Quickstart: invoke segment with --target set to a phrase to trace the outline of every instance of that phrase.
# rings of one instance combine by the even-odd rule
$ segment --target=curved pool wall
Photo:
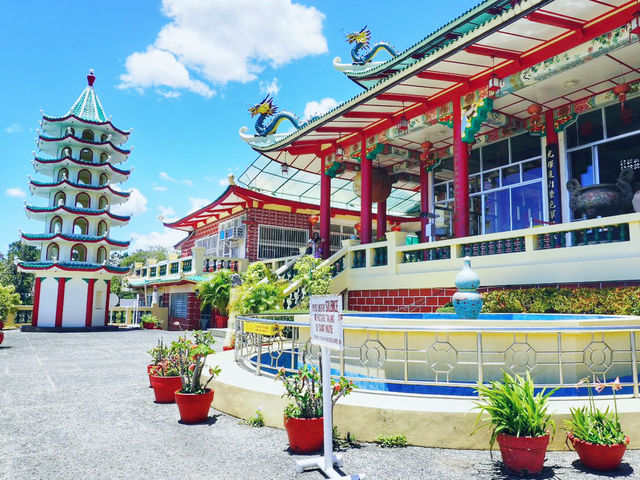
[[[619,376],[623,386],[622,395],[638,395],[638,351],[640,347],[640,319],[636,317],[597,315],[529,314],[484,314],[475,320],[461,320],[452,314],[394,313],[344,313],[345,350],[342,354],[332,353],[332,374],[348,376],[361,390],[406,394],[467,397],[476,395],[474,387],[480,379],[483,383],[501,378],[503,371],[523,375],[529,371],[539,387],[559,387],[554,396],[563,397],[587,396],[586,389],[576,390],[574,385],[583,377],[611,380]],[[290,336],[276,342],[274,337],[262,336],[260,349],[249,340],[240,346],[239,357],[263,373],[274,374],[280,367],[295,372],[304,362],[317,364],[318,348],[309,344],[309,325],[304,316],[297,316],[294,322],[286,322]],[[606,389],[601,395],[611,394]]]

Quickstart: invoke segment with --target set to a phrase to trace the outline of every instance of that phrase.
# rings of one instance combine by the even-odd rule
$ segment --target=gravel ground
[[[221,480],[248,479],[323,479],[318,470],[297,474],[294,468],[296,457],[288,452],[286,432],[270,428],[254,428],[240,424],[238,419],[212,410],[208,423],[190,426],[179,423],[177,406],[156,404],[146,376],[147,351],[161,334],[167,341],[176,337],[174,332],[141,331],[88,333],[25,333],[8,331],[0,350],[0,478],[5,479],[197,479]],[[513,478],[504,473],[499,462],[491,462],[488,451],[464,451],[410,447],[402,449],[384,449],[367,444],[344,452],[344,472],[351,474],[364,474],[371,479],[494,479]],[[620,469],[612,475],[597,475],[583,471],[575,453],[550,452],[541,479],[597,479],[603,477],[640,478],[640,451],[628,451]]]

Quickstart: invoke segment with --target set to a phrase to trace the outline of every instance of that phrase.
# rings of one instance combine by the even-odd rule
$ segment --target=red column
[[[385,201],[377,203],[377,238],[384,238],[386,231],[387,216],[386,199]]]
[[[57,302],[56,306],[55,327],[62,327],[63,313],[63,309],[65,292],[66,278],[57,278],[58,283]]]
[[[421,214],[420,218],[421,226],[421,231],[420,238],[422,242],[427,242],[427,237],[425,233],[426,228],[430,221],[426,214],[429,212],[429,196],[428,173],[424,165],[420,165],[420,187],[421,209]]]
[[[87,294],[86,310],[85,319],[85,327],[91,327],[92,325],[93,302],[94,294],[94,286],[96,279],[88,279]]]
[[[320,201],[320,235],[323,240],[322,245],[324,258],[328,258],[330,255],[330,212],[331,190],[331,177],[325,174],[325,168],[326,158],[321,158]]]
[[[462,131],[463,127],[462,122],[460,99],[455,98],[453,102],[453,131],[454,171],[454,236],[458,238],[468,236],[469,232],[469,193],[468,170],[468,158],[469,156],[468,145],[462,142]]]
[[[41,286],[42,277],[36,277],[34,287],[34,297],[32,315],[32,326],[37,327],[38,321],[39,306]]]
[[[106,291],[105,296],[106,294],[105,305],[105,313],[104,324],[106,327],[109,321],[109,306],[110,286],[110,280],[106,280]],[[145,300],[146,302],[146,297]]]
[[[371,243],[372,239],[372,212],[371,208],[372,200],[372,166],[371,162],[366,155],[366,138],[362,135],[361,140],[361,223],[360,239],[362,244]]]

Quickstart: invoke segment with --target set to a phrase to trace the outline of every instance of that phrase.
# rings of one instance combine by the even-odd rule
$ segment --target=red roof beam
[[[473,45],[466,48],[465,51],[471,54],[484,56],[493,57],[501,59],[510,60],[520,62],[520,53],[513,51],[508,51],[500,49],[475,45]]]
[[[529,20],[534,22],[566,29],[582,33],[584,23],[564,17],[560,17],[540,12],[533,12],[525,17]]]
[[[418,73],[417,77],[422,79],[442,81],[450,82],[455,83],[460,83],[469,84],[469,77],[462,75],[438,72],[424,71]]]

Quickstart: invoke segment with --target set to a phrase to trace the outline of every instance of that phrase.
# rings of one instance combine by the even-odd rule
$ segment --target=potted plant
[[[491,431],[490,450],[497,439],[504,464],[508,470],[520,474],[537,474],[542,470],[551,432],[555,434],[555,424],[547,412],[547,400],[557,389],[535,393],[534,384],[528,372],[525,378],[518,376],[514,377],[503,371],[503,382],[495,381],[487,385],[480,384],[475,388],[480,398],[475,407],[480,410],[474,431],[485,426]],[[489,414],[489,418],[480,424],[483,412]]]
[[[172,342],[171,352],[176,356],[181,381],[180,386],[175,392],[175,399],[179,409],[181,420],[189,424],[203,422],[208,416],[209,409],[212,403],[214,394],[213,390],[208,388],[209,383],[221,372],[219,367],[208,367],[209,378],[203,382],[202,374],[206,364],[207,356],[215,353],[213,347],[215,340],[212,332],[195,331],[193,341],[188,339],[186,335],[179,337],[177,341]]]
[[[578,454],[581,462],[588,468],[600,471],[610,471],[616,469],[620,464],[630,439],[623,432],[619,421],[615,391],[622,389],[619,378],[610,384],[603,383],[597,380],[591,385],[588,378],[583,378],[575,387],[587,386],[588,391],[588,405],[578,408],[571,408],[571,420],[564,420],[569,430],[567,437],[567,443],[572,445]],[[596,407],[592,387],[599,393],[607,387],[611,387],[614,401],[614,412],[610,411],[608,406],[604,412]]]
[[[152,370],[154,366],[158,365],[169,358],[169,351],[168,347],[164,344],[162,339],[158,339],[157,346],[147,351],[151,358],[152,363],[147,365],[147,371],[149,378],[150,387],[152,387]]]
[[[322,382],[318,371],[315,367],[304,364],[296,373],[287,375],[284,369],[279,370],[276,379],[282,381],[286,391],[284,395],[293,401],[284,409],[284,425],[288,436],[290,448],[294,453],[310,453],[321,449],[323,445],[323,413]],[[349,394],[354,388],[353,382],[341,377],[338,381],[332,380],[332,408],[341,397]]]
[[[140,323],[144,329],[156,329],[160,324],[159,320],[154,316],[150,314],[144,314],[140,319]]]
[[[230,294],[232,277],[233,273],[227,269],[222,269],[213,274],[210,278],[199,283],[197,289],[197,294],[201,301],[201,311],[210,306],[212,310],[212,320],[215,314],[216,319],[210,327],[218,327],[227,323],[228,319],[228,309]]]

